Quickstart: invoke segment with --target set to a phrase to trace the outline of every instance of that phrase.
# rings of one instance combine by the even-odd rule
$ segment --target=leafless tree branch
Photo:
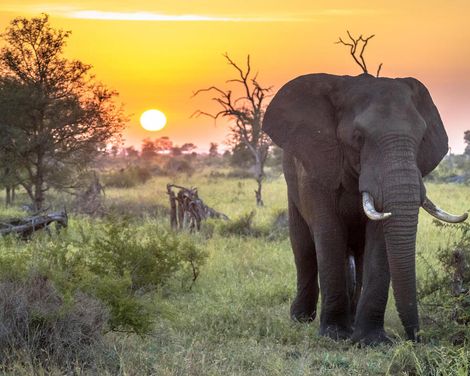
[[[232,139],[239,143],[243,143],[251,153],[255,162],[255,175],[258,185],[258,189],[256,192],[257,204],[262,206],[261,190],[261,186],[264,175],[264,163],[270,144],[270,140],[263,132],[261,128],[266,99],[273,87],[262,87],[257,80],[258,73],[252,74],[250,55],[247,55],[246,64],[246,69],[241,67],[231,59],[226,52],[223,56],[236,71],[239,77],[228,80],[225,83],[236,84],[243,90],[244,94],[237,98],[233,98],[231,90],[223,90],[215,86],[212,86],[205,89],[200,89],[193,93],[193,97],[203,92],[214,92],[218,95],[210,99],[218,103],[221,109],[216,115],[198,110],[192,116],[206,115],[214,119],[221,117],[225,117],[233,121],[234,125],[231,127]]]
[[[376,35],[374,34],[364,38],[362,34],[358,38],[354,38],[348,30],[347,32],[348,36],[351,42],[345,42],[340,36],[336,44],[342,44],[346,46],[350,47],[350,53],[356,63],[360,66],[364,73],[368,74],[367,66],[363,55],[366,47],[370,39]],[[382,66],[382,62],[378,69],[377,73],[377,77],[379,76],[380,70]],[[360,51],[357,57],[357,51],[360,46]]]

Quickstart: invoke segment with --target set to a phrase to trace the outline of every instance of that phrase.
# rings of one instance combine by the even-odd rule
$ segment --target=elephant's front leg
[[[384,330],[384,315],[388,298],[390,275],[388,263],[382,222],[368,221],[366,229],[366,241],[364,259],[363,290],[360,297],[356,315],[354,332],[352,337],[353,341],[369,345],[381,343],[390,341]]]
[[[352,330],[352,315],[350,298],[348,292],[348,273],[346,264],[347,254],[347,232],[341,217],[337,214],[335,201],[333,198],[325,196],[321,202],[317,202],[315,209],[315,213],[313,226],[314,232],[314,239],[317,252],[317,259],[320,281],[320,287],[322,304],[321,308],[320,325],[320,334],[335,339],[344,339],[350,337]]]
[[[294,256],[297,273],[297,294],[291,306],[291,319],[302,322],[315,320],[316,314],[316,308],[319,294],[317,266],[315,247],[308,225],[302,217],[293,201],[289,198],[289,226],[290,238]]]

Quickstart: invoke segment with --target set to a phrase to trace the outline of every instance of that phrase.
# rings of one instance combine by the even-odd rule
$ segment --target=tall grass
[[[167,285],[152,299],[157,312],[152,333],[143,337],[113,333],[107,334],[105,338],[114,350],[113,359],[119,363],[112,368],[103,359],[100,374],[144,375],[148,374],[163,375],[374,375],[397,374],[432,375],[467,375],[469,351],[466,346],[453,346],[439,339],[415,345],[400,341],[391,347],[357,348],[348,341],[336,342],[318,336],[318,321],[308,324],[293,323],[289,318],[289,307],[295,291],[295,270],[289,240],[285,236],[270,238],[268,234],[274,220],[287,205],[285,183],[282,177],[266,181],[264,189],[265,208],[255,208],[254,193],[255,183],[250,180],[227,179],[201,171],[191,177],[179,175],[170,181],[168,177],[156,177],[133,189],[108,189],[106,193],[106,206],[125,204],[129,207],[167,207],[166,183],[198,187],[200,197],[210,206],[234,219],[242,219],[254,209],[256,214],[250,219],[250,227],[263,230],[260,236],[245,236],[224,232],[221,224],[215,222],[213,229],[202,236],[195,236],[191,239],[208,254],[207,263],[201,267],[199,278],[190,290],[178,288],[179,280]],[[452,238],[452,230],[437,231],[427,213],[420,213],[417,247],[418,254],[427,256],[428,263],[438,264],[434,254],[438,247],[446,245]],[[428,195],[441,206],[451,212],[460,212],[464,209],[470,209],[470,187],[428,184]],[[400,337],[403,332],[391,297],[386,314],[386,330]],[[145,227],[149,221],[169,222],[163,212],[154,211],[139,219],[140,226]],[[418,264],[418,280],[424,278],[427,265]],[[17,373],[27,374],[27,368],[17,364]],[[422,321],[423,333],[434,323]]]

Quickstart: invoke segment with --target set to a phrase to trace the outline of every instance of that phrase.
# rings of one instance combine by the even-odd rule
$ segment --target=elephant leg
[[[383,231],[383,226],[382,222],[368,221],[366,228],[366,241],[363,268],[363,288],[358,304],[352,340],[366,345],[370,345],[382,343],[390,341],[384,330],[384,317],[388,296],[390,280],[390,274]]]
[[[362,263],[363,255],[356,253],[356,256],[350,255],[348,258],[349,283],[348,290],[350,301],[351,317],[354,318],[356,313],[357,305],[361,294],[362,286],[362,281],[363,267]]]
[[[345,261],[347,248],[346,246],[345,237],[340,227],[333,231],[321,234],[315,233],[315,244],[317,249],[319,274],[320,278],[320,287],[322,299],[322,303],[320,321],[320,335],[328,336],[334,339],[344,339],[349,337],[351,333],[352,320],[348,287],[348,281],[349,275]]]
[[[315,246],[308,226],[302,217],[294,203],[289,198],[289,226],[290,238],[294,256],[297,273],[297,294],[291,306],[291,319],[298,321],[303,322],[315,320],[316,315],[316,309],[319,293],[317,271],[317,264]]]

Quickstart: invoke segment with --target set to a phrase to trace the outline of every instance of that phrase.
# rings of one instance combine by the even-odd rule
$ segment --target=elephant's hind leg
[[[298,321],[303,322],[315,320],[316,315],[316,308],[319,294],[317,262],[314,242],[311,235],[309,227],[302,217],[294,203],[289,198],[289,226],[290,238],[294,256],[297,273],[297,294],[291,306],[291,319]]]

